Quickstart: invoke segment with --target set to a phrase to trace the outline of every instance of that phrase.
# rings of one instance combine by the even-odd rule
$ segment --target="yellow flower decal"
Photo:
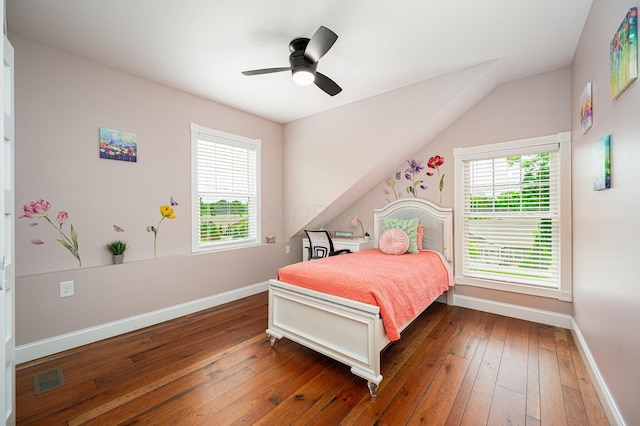
[[[167,205],[163,205],[161,206],[160,207],[160,211],[161,215],[165,218],[172,219],[176,217],[174,214],[174,209],[171,207]]]
[[[166,205],[161,205],[160,210],[161,218],[156,227],[151,225],[146,227],[147,232],[153,233],[154,237],[154,256],[157,257],[157,237],[159,230],[160,225],[165,218],[172,219],[176,218],[173,207]],[[172,197],[172,204],[177,206]]]

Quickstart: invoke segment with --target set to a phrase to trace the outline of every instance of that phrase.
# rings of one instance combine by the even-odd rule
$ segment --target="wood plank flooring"
[[[270,348],[265,332],[267,324],[267,294],[263,293],[205,311],[20,365],[17,369],[17,424],[68,425],[216,425],[239,424],[281,425],[395,425],[414,424],[437,425],[609,425],[571,334],[568,330],[437,303],[432,306],[404,331],[401,340],[387,347],[382,356],[382,380],[375,400],[370,399],[365,380],[351,374],[348,367],[285,339]],[[33,395],[33,375],[62,367],[65,384],[38,395]]]

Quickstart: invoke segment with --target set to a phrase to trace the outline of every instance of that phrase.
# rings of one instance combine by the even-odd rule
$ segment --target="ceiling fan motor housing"
[[[293,74],[301,70],[307,71],[315,75],[317,66],[317,62],[313,62],[305,57],[305,50],[310,40],[307,38],[299,38],[292,40],[289,46],[291,53],[289,57],[289,63]]]

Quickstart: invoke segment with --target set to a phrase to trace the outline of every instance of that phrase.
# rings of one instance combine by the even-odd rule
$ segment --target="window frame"
[[[217,251],[259,245],[261,240],[261,203],[260,199],[261,189],[261,140],[249,138],[201,126],[195,123],[191,123],[191,205],[192,253]],[[228,240],[204,243],[200,243],[200,194],[198,186],[198,167],[199,163],[198,152],[199,140],[210,140],[216,143],[255,150],[256,155],[255,176],[255,210],[252,214],[255,218],[254,235],[251,235],[251,225],[250,228],[250,238],[239,240]]]
[[[572,276],[571,195],[571,132],[564,132],[553,135],[512,141],[464,148],[454,148],[454,211],[459,213],[455,215],[455,249],[454,280],[456,285],[468,285],[485,288],[551,298],[568,302],[572,301]],[[522,155],[545,148],[557,147],[559,155],[559,234],[558,242],[560,246],[558,253],[559,257],[559,288],[553,288],[464,276],[464,199],[465,195],[464,166],[465,161]]]

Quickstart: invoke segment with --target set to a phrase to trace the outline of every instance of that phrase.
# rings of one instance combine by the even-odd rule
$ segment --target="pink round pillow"
[[[384,232],[380,237],[378,243],[379,248],[383,253],[393,255],[401,255],[407,252],[409,245],[409,236],[402,230],[395,227]]]

